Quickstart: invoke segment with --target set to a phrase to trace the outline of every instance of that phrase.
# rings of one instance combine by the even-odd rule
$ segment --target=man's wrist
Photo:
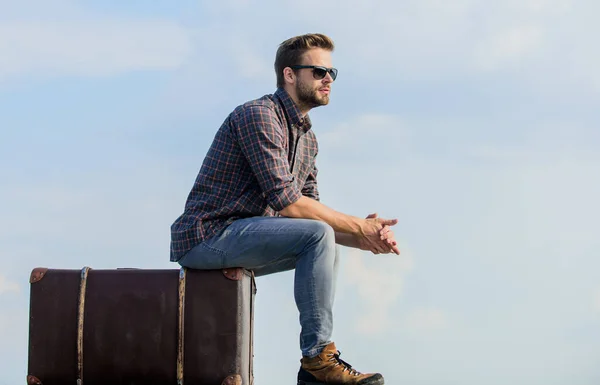
[[[364,233],[364,221],[360,218],[345,214],[338,213],[339,219],[334,227],[337,228],[334,230],[354,236],[362,236]]]
[[[365,228],[366,222],[363,218],[353,217],[354,221],[356,224],[356,229],[352,234],[359,237],[364,237],[365,233]]]
[[[360,243],[358,238],[354,235],[350,233],[339,232],[335,232],[336,243],[343,246],[360,249]]]

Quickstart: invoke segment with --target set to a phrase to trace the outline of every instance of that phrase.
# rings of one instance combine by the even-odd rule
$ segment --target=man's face
[[[302,106],[308,109],[328,104],[330,95],[331,85],[334,81],[329,73],[323,79],[316,79],[311,68],[305,68],[296,70],[297,75],[296,92],[298,100]],[[331,52],[320,48],[316,48],[308,51],[303,55],[301,65],[309,65],[322,66],[328,68],[332,67],[331,56]]]

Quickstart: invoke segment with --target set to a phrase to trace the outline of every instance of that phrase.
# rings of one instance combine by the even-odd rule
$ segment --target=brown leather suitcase
[[[31,272],[28,371],[27,384],[60,385],[72,384],[83,385],[151,385],[205,385],[236,384],[251,385],[253,381],[253,320],[256,289],[253,272],[241,268],[204,271],[184,268],[167,270],[127,269],[97,270],[86,267],[81,270],[69,270],[37,268]]]

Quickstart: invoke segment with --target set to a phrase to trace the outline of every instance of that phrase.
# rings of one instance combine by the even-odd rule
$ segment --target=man
[[[301,328],[300,345],[302,356],[298,379],[299,385],[330,384],[380,385],[384,383],[381,374],[361,374],[340,358],[340,353],[330,339],[333,327],[332,316],[337,270],[338,244],[370,251],[376,254],[400,253],[390,227],[398,220],[384,220],[372,214],[363,219],[343,214],[320,203],[315,162],[318,146],[308,113],[312,108],[328,104],[332,85],[337,76],[337,69],[332,68],[331,55],[335,44],[323,34],[308,34],[287,39],[278,48],[275,62],[277,92],[238,106],[226,119],[217,132],[186,202],[184,213],[172,224],[171,260],[189,268],[212,269],[242,267],[252,270],[258,276],[295,269],[294,297],[299,311]]]

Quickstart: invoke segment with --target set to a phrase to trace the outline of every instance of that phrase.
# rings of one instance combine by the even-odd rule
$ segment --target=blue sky
[[[58,268],[178,268],[168,261],[169,226],[179,214],[216,128],[236,105],[274,91],[273,61],[277,45],[288,37],[309,32],[326,32],[337,45],[333,60],[340,73],[333,87],[331,105],[310,112],[321,148],[318,160],[322,201],[340,211],[363,217],[373,212],[400,220],[395,229],[402,255],[381,256],[345,249],[336,305],[335,341],[346,359],[360,370],[383,372],[388,384],[460,385],[591,385],[600,383],[600,224],[600,179],[600,52],[597,48],[599,3],[589,0],[458,0],[305,2],[236,0],[213,2],[22,1],[0,2],[0,202],[0,385],[23,382],[27,371],[29,273],[36,265]],[[257,384],[272,385],[294,381],[299,362],[298,325],[292,290],[293,274],[286,273],[258,279],[255,372]]]

